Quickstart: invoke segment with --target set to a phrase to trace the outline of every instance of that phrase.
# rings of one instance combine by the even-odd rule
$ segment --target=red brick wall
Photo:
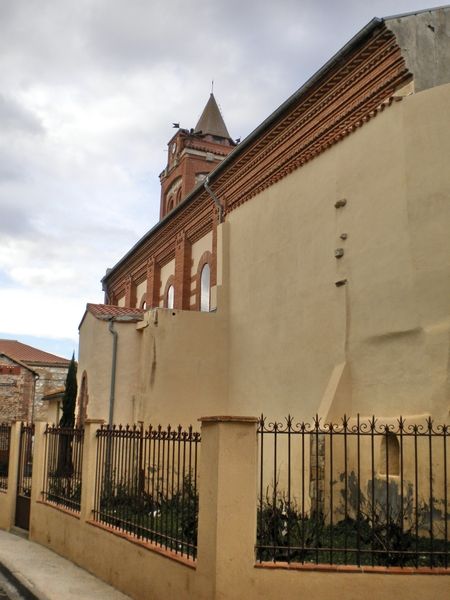
[[[0,354],[0,422],[10,422],[16,420],[22,420],[27,421],[31,420],[34,391],[34,376],[32,372],[4,356]]]
[[[170,212],[168,204],[169,199],[167,193],[177,179],[181,178],[181,187],[175,195],[175,206],[181,202],[196,186],[195,175],[201,173],[209,173],[235,148],[227,141],[213,141],[208,135],[204,138],[189,133],[181,129],[169,142],[168,165],[161,175],[161,196],[160,219]],[[172,154],[171,149],[174,143],[177,147],[176,153]],[[189,149],[195,150],[196,154],[190,154]],[[187,153],[182,153],[186,149]]]

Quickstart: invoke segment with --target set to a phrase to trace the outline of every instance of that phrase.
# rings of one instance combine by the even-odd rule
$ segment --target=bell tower
[[[233,149],[237,145],[230,136],[213,93],[212,92],[195,128],[178,130],[168,143],[167,166],[160,175],[161,189],[160,219],[164,218],[173,209],[198,185],[202,183],[205,178]]]

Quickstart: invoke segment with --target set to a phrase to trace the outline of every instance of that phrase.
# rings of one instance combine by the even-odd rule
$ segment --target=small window
[[[203,312],[210,312],[210,267],[207,262],[203,267],[201,272],[200,285],[201,290],[200,293],[200,310]]]
[[[144,293],[141,297],[139,305],[140,308],[146,310],[147,306],[146,297],[146,293]]]
[[[174,309],[174,286],[170,285],[167,291],[166,300],[166,307],[170,309]]]
[[[381,441],[380,474],[399,475],[399,456],[400,452],[398,438],[393,432],[387,432],[383,437]]]

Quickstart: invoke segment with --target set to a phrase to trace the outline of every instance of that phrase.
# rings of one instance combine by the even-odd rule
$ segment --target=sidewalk
[[[35,600],[129,600],[129,597],[121,593],[77,566],[46,548],[12,533],[0,530],[0,571],[17,586],[18,585],[24,597]]]

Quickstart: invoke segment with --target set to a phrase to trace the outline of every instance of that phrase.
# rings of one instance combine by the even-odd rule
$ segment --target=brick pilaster
[[[175,289],[174,308],[179,309],[189,310],[190,306],[190,289],[191,267],[191,244],[187,238],[185,231],[177,235],[175,251]]]
[[[160,268],[155,258],[153,257],[147,262],[147,283],[146,296],[147,308],[154,308],[159,306],[160,286],[161,285],[160,278]]]
[[[131,307],[132,305],[132,286],[133,288],[132,280],[131,276],[129,276],[126,281],[125,294],[125,306],[127,307]]]

